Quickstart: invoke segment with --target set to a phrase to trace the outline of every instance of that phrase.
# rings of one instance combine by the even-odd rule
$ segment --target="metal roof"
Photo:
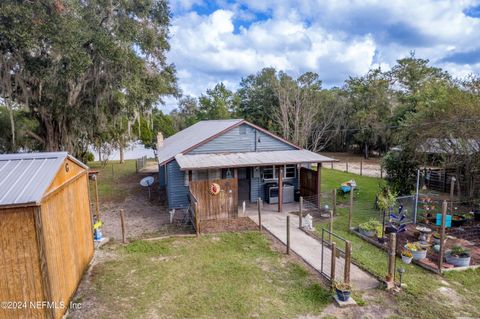
[[[227,120],[219,120],[201,121],[179,132],[163,141],[163,146],[157,148],[158,154],[158,162],[162,164],[174,158],[178,154],[214,136],[231,127],[244,121],[241,119],[231,119]]]
[[[234,167],[264,166],[273,165],[280,165],[306,163],[336,162],[337,160],[328,157],[306,150],[288,150],[284,151],[247,152],[241,153],[213,154],[207,154],[187,155],[179,154],[174,157],[182,170],[187,170],[208,169]]]
[[[42,198],[48,188],[52,182],[64,161],[67,157],[86,169],[89,168],[74,158],[69,156],[67,152],[46,152],[44,153],[23,153],[0,155],[0,206],[5,205],[34,204],[40,204]]]

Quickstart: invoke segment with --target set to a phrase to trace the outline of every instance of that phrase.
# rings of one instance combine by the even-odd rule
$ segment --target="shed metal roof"
[[[74,158],[69,156],[67,152],[46,152],[44,153],[23,153],[0,155],[0,206],[7,205],[34,204],[40,204],[41,200],[43,196],[55,177],[62,164],[67,157],[86,169],[89,168]]]
[[[181,154],[176,155],[175,158],[182,170],[212,169],[217,168],[242,167],[257,166],[282,165],[304,163],[336,162],[337,160],[328,157],[306,150],[287,150],[285,151],[246,152],[242,153],[212,154],[185,155]]]
[[[158,148],[158,162],[162,164],[174,158],[178,154],[202,142],[243,121],[242,119],[231,119],[227,120],[219,120],[201,121],[187,128],[164,140],[162,147]]]

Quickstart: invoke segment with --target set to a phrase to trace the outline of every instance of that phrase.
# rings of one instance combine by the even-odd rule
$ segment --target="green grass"
[[[399,310],[402,315],[414,318],[451,318],[461,314],[476,317],[480,316],[480,270],[465,272],[450,272],[443,278],[451,288],[455,288],[463,298],[464,304],[453,306],[448,304],[448,299],[436,290],[442,286],[441,277],[413,264],[405,266],[398,257],[397,267],[401,265],[406,271],[403,282],[407,284],[407,288],[397,296]],[[338,187],[340,183],[352,179],[357,182],[359,191],[356,195],[352,219],[352,227],[373,218],[380,220],[380,213],[373,208],[375,196],[382,181],[378,178],[366,177],[328,169],[322,169],[322,191],[330,191]],[[348,208],[339,208],[334,223],[334,232],[352,242],[352,254],[355,261],[370,272],[380,277],[385,277],[387,266],[387,256],[386,252],[368,243],[357,236],[348,232]],[[322,227],[326,228],[328,224],[317,224],[316,228],[319,234]],[[339,198],[339,202],[347,204],[349,198]]]
[[[103,312],[99,313],[99,318],[138,318],[149,317],[172,318],[245,318],[249,317],[268,318],[294,318],[302,314],[319,314],[330,301],[331,295],[326,289],[322,288],[303,266],[292,262],[283,255],[271,249],[268,240],[258,232],[233,233],[195,238],[168,239],[159,241],[135,241],[126,246],[107,245],[105,249],[119,254],[119,258],[97,265],[94,270],[93,285],[96,291],[95,296],[102,305]]]
[[[135,160],[126,160],[125,163],[121,164],[117,161],[109,161],[105,167],[102,167],[101,162],[91,162],[87,165],[92,169],[99,171],[98,178],[98,188],[99,196],[102,201],[108,201],[119,200],[125,197],[128,193],[129,187],[124,183],[125,179],[132,178],[135,174]]]

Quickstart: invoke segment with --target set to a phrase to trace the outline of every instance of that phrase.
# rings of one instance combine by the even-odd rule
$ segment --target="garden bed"
[[[447,239],[445,246],[445,250],[451,249],[453,247],[459,245],[466,248],[470,251],[471,259],[470,266],[466,267],[456,267],[446,262],[443,263],[442,272],[452,270],[463,270],[472,268],[476,268],[480,266],[480,246],[478,240],[478,236],[476,241],[472,241],[462,238],[470,238],[470,231],[477,232],[477,226],[473,226],[473,228],[466,227],[462,230],[458,228],[448,229],[446,235],[455,236],[456,237]],[[414,224],[407,225],[406,231],[397,235],[397,245],[396,247],[397,255],[400,256],[402,250],[407,243],[417,242],[419,237],[419,233]],[[427,258],[419,260],[413,260],[414,263],[426,269],[434,272],[438,272],[438,264],[439,254],[433,250],[432,238],[429,238],[430,247],[427,250]],[[368,237],[364,235],[356,228],[352,228],[351,231],[364,240],[384,250],[388,250],[388,238],[381,244],[376,237]],[[429,225],[433,232],[439,231],[439,227]]]

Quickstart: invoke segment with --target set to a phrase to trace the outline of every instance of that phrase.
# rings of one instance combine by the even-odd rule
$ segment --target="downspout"
[[[254,129],[255,136],[254,149],[255,153],[257,150],[257,131],[258,130]]]

